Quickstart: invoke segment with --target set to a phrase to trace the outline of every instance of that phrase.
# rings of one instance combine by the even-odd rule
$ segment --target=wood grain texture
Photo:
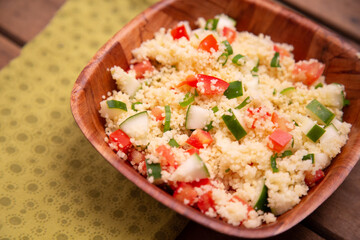
[[[17,45],[5,37],[1,35],[0,36],[0,69],[6,65],[7,65],[9,61],[19,55],[20,53],[21,48]]]
[[[0,29],[14,41],[18,43],[19,45],[23,45],[35,36],[39,31],[43,29],[53,16],[58,9],[66,0],[33,0],[29,1],[19,0],[0,0]]]
[[[358,91],[360,83],[360,61],[356,55],[357,51],[339,37],[316,24],[280,6],[268,1],[250,0],[204,1],[182,0],[184,1],[169,0],[158,3],[141,14],[127,25],[102,47],[81,73],[74,86],[71,98],[71,108],[75,119],[84,134],[99,152],[116,168],[125,176],[147,193],[170,208],[199,223],[220,232],[233,236],[252,238],[268,237],[280,234],[297,224],[312,212],[332,194],[343,181],[357,162],[360,156],[360,120],[360,96]],[[326,64],[325,74],[330,82],[338,81],[340,77],[348,92],[348,97],[352,100],[352,104],[345,109],[344,120],[353,124],[348,143],[326,171],[326,176],[322,182],[310,190],[308,195],[302,199],[301,203],[291,210],[279,217],[277,222],[269,225],[264,225],[257,229],[247,229],[243,227],[234,227],[218,220],[209,218],[194,209],[180,203],[139,175],[127,162],[121,161],[103,140],[105,136],[103,122],[98,113],[101,96],[115,87],[109,73],[106,69],[116,64],[126,69],[131,58],[131,50],[139,46],[142,41],[152,38],[155,32],[161,27],[167,28],[173,26],[180,20],[186,20],[193,22],[200,16],[210,18],[219,13],[226,13],[238,21],[237,30],[247,30],[256,34],[263,33],[271,36],[274,41],[287,42],[295,46],[294,52],[296,60],[303,59],[316,58]],[[128,38],[131,33],[132,39]]]
[[[346,0],[286,0],[282,0],[282,1],[292,5],[303,11],[308,13],[312,15],[333,27],[337,29],[346,33],[359,41],[360,41],[360,1]]]

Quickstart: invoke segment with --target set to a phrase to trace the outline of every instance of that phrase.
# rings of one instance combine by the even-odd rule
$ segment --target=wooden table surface
[[[357,164],[344,182],[334,194],[312,214],[302,222],[288,231],[274,238],[277,239],[360,239],[360,218],[358,214],[360,207],[360,164]],[[11,60],[20,54],[21,48],[43,29],[60,7],[64,4],[65,0],[0,0],[0,69],[7,65]],[[338,33],[358,49],[360,49],[360,0],[283,0],[279,2],[299,12],[313,20],[329,28]],[[234,238],[215,232],[191,221],[177,238],[178,240],[193,239],[234,239]]]

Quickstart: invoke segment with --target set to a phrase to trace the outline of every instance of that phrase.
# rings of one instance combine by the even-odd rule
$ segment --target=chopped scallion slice
[[[226,40],[222,42],[225,46],[225,53],[229,55],[229,56],[233,54],[233,50],[230,43]]]
[[[217,18],[213,19],[208,19],[205,25],[205,30],[216,30],[219,19],[215,19]]]
[[[309,154],[308,154],[304,156],[303,156],[302,160],[304,161],[305,160],[311,160],[314,165],[315,161],[315,157],[313,153]]]
[[[309,112],[311,115],[322,123],[328,126],[335,116],[335,114],[328,109],[318,101],[315,99],[311,101],[306,107],[306,108],[311,111]]]
[[[238,97],[243,95],[242,82],[240,81],[234,81],[229,83],[229,86],[224,93],[225,96],[229,99],[237,98]]]
[[[244,65],[244,60],[243,62],[239,62],[239,60],[241,60],[246,56],[239,54],[238,54],[234,56],[232,60],[232,61],[235,65],[240,66]]]
[[[212,129],[214,128],[212,124],[213,122],[212,120],[210,123],[205,126],[204,130],[208,132]]]
[[[171,114],[171,110],[169,105],[166,105],[165,108],[165,118],[164,129],[163,131],[165,132],[170,130],[170,124]]]
[[[254,74],[258,72],[259,62],[259,58],[256,65],[256,67],[255,65],[251,71],[253,76],[257,76],[257,74]]]
[[[194,97],[199,96],[197,89],[195,87],[194,92],[194,96],[196,96]]]
[[[225,170],[225,173],[228,173],[230,170],[230,168],[229,168]]]
[[[215,106],[212,108],[211,109],[213,112],[214,113],[218,112],[219,110],[218,106]]]
[[[186,94],[182,100],[182,101],[179,102],[179,104],[181,107],[185,107],[189,105],[193,102],[194,102],[195,98],[195,96],[189,92],[187,93]]]
[[[226,53],[222,53],[217,60],[218,62],[219,60],[223,67],[226,63],[227,63],[229,55]]]
[[[145,160],[146,166],[148,178],[152,176],[155,183],[157,179],[158,180],[161,179],[161,168],[160,163],[149,163],[147,159],[146,162]]]
[[[293,155],[292,151],[291,150],[287,150],[285,151],[284,151],[280,157],[280,158],[284,158],[284,157]]]
[[[238,105],[235,109],[241,109],[251,102],[250,96],[248,96],[243,102]]]
[[[315,87],[315,89],[323,87],[323,84],[322,83],[318,83]]]
[[[278,172],[279,172],[279,168],[278,170],[276,161],[277,157],[277,153],[276,153],[270,157],[271,168],[272,168],[273,173]]]
[[[136,103],[132,103],[131,108],[133,110],[137,112],[138,111],[135,107],[135,105],[139,104],[143,104],[140,102],[134,102]]]
[[[222,118],[225,123],[227,127],[236,139],[237,140],[239,140],[247,134],[246,132],[237,119],[235,115],[231,109],[229,109],[229,113],[230,111],[231,115],[226,114],[222,115]]]
[[[306,135],[308,137],[314,142],[316,142],[325,132],[325,130],[319,126],[320,125],[315,124]]]
[[[196,33],[194,34],[197,39],[199,39],[199,37]]]
[[[109,100],[106,102],[108,107],[111,108],[121,109],[122,110],[127,111],[127,107],[125,103],[120,101],[114,100]]]
[[[296,89],[294,88],[296,87],[289,87],[287,88],[286,88],[281,91],[280,90],[280,94],[286,94]]]
[[[172,138],[172,139],[169,140],[168,144],[172,147],[178,148],[179,146],[179,145],[176,141],[176,140]]]
[[[273,93],[271,94],[276,95],[276,91],[277,92],[275,88],[273,89]]]
[[[279,52],[275,52],[275,53],[271,61],[270,66],[273,67],[280,67]]]

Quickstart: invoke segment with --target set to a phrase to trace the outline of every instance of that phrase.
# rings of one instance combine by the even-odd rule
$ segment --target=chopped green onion
[[[181,107],[185,107],[189,105],[193,102],[194,102],[195,98],[195,96],[189,92],[187,93],[186,94],[182,100],[182,101],[179,102],[179,104]]]
[[[302,160],[304,161],[305,160],[312,160],[313,165],[315,162],[315,157],[313,153],[310,154],[306,154],[308,155],[303,156]]]
[[[169,140],[168,144],[172,147],[178,148],[179,146],[179,145],[176,141],[176,140],[172,138],[172,139]]]
[[[250,96],[248,96],[245,100],[236,107],[234,108],[237,109],[241,109],[251,102]]]
[[[139,104],[143,104],[140,102],[134,102],[136,103],[132,103],[131,108],[133,110],[137,112],[138,111],[135,107],[135,105]]]
[[[106,102],[108,107],[111,108],[121,109],[122,110],[127,111],[127,107],[125,103],[120,101],[114,100],[109,100]]]
[[[195,87],[194,92],[194,96],[196,96],[194,97],[199,96],[197,89]]]
[[[294,120],[293,121],[295,126],[299,126],[297,122]]]
[[[345,100],[345,96],[344,91],[341,91],[342,96],[343,100],[343,107],[351,105],[350,104],[350,100],[346,99]]]
[[[273,67],[280,67],[279,52],[275,52],[275,53],[271,61],[270,66]]]
[[[226,53],[222,53],[217,60],[218,62],[220,59],[220,63],[222,60],[222,64],[221,62],[222,66],[223,66],[227,63],[229,55]]]
[[[146,166],[148,178],[153,176],[154,182],[159,179],[161,179],[161,168],[160,163],[148,163],[148,160],[145,161],[146,165]]]
[[[293,148],[294,146],[294,138],[292,137],[291,147]]]
[[[212,129],[214,128],[212,124],[213,122],[212,120],[210,123],[205,126],[204,130],[208,132]]]
[[[251,71],[253,76],[257,76],[257,74],[253,74],[258,72],[259,62],[259,58],[256,65],[256,67],[255,65]]]
[[[171,112],[170,107],[171,106],[167,105],[165,107],[165,118],[164,129],[163,131],[165,132],[170,130],[170,126]]]
[[[239,63],[239,59],[240,60],[246,56],[239,54],[238,54],[234,56],[232,60],[233,63],[238,66],[241,66],[245,63]]]
[[[314,142],[316,142],[325,132],[325,130],[318,125],[316,123],[306,135],[308,137]]]
[[[196,33],[194,34],[197,39],[199,39],[199,37]]]
[[[273,92],[272,94],[275,95],[277,91],[276,90],[274,87]]]
[[[229,55],[229,56],[233,54],[233,50],[230,43],[226,40],[221,42],[225,45],[225,53]]]
[[[279,168],[278,170],[276,161],[277,157],[277,153],[276,153],[270,157],[271,168],[272,168],[273,173],[278,172],[279,172]]]
[[[229,111],[232,114],[230,115],[226,114],[222,115],[222,118],[225,123],[227,127],[236,139],[237,140],[239,140],[247,134],[246,132],[239,122],[234,114],[230,108]]]
[[[225,173],[228,173],[230,170],[230,168],[229,168],[225,170]]]
[[[335,114],[328,109],[318,101],[315,99],[311,101],[306,107],[315,118],[326,125],[329,125],[335,116]]]
[[[293,155],[292,151],[291,150],[287,150],[285,151],[284,151],[280,157],[280,158],[284,158],[284,157]]]
[[[237,98],[238,97],[243,95],[242,82],[240,81],[234,81],[229,83],[229,87],[225,90],[224,95],[229,99]]]
[[[205,25],[205,30],[216,30],[219,19],[208,19]]]
[[[211,109],[213,112],[214,113],[218,112],[219,110],[218,106],[215,106],[212,108]]]
[[[323,84],[322,83],[318,83],[315,87],[315,89],[323,87]]]
[[[294,88],[296,87],[289,87],[287,88],[286,88],[281,91],[280,90],[280,94],[286,94],[296,89]]]

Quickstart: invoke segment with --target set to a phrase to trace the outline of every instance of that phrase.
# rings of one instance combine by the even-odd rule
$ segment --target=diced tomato
[[[304,83],[306,85],[311,86],[323,73],[325,66],[324,64],[314,60],[311,61],[301,61],[296,63],[293,72],[294,78],[296,81],[300,81]]]
[[[275,124],[277,124],[277,128],[288,132],[292,130],[294,128],[290,127],[293,126],[285,119],[281,117],[275,112],[272,113],[271,121]]]
[[[204,148],[204,144],[209,145],[213,142],[213,138],[211,137],[210,133],[205,131],[201,129],[196,129],[187,140],[186,143],[187,143],[196,148]]]
[[[228,42],[231,44],[235,39],[236,37],[236,32],[235,30],[225,26],[222,31],[222,35],[226,37]]]
[[[211,49],[215,50],[213,51],[218,51],[218,45],[217,41],[213,35],[211,34],[210,34],[201,41],[198,47],[198,49],[200,49],[206,51],[210,53],[212,53]]]
[[[160,146],[156,148],[156,152],[161,156],[160,162],[161,160],[161,166],[177,166],[177,162],[176,162],[174,153],[172,152],[171,148],[165,145],[160,145]]]
[[[285,131],[280,129],[276,129],[269,137],[270,141],[272,142],[272,146],[270,145],[268,145],[269,148],[279,153],[283,151],[287,144],[291,141],[292,137],[293,136],[289,133]]]
[[[209,191],[204,194],[200,195],[198,200],[197,205],[201,212],[204,213],[208,211],[211,207],[214,211],[215,209],[215,203],[212,197],[212,191]]]
[[[197,77],[193,75],[189,75],[185,80],[186,81],[182,81],[179,85],[178,83],[177,87],[180,87],[184,85],[187,85],[191,87],[196,87],[196,85],[198,81]]]
[[[156,107],[151,110],[151,114],[155,117],[156,121],[161,121],[166,117],[163,115],[164,111],[163,109],[159,107]]]
[[[129,154],[129,156],[128,154],[129,160],[130,162],[134,162],[135,164],[139,164],[141,162],[145,161],[145,154],[141,152],[136,150],[137,149],[132,149]]]
[[[199,154],[199,149],[195,148],[191,148],[185,151],[191,155],[193,155],[195,153]]]
[[[211,185],[210,179],[209,178],[206,178],[202,179],[198,180],[200,181],[195,181],[191,182],[191,185],[194,187],[200,187],[204,185]]]
[[[274,45],[273,49],[275,49],[273,50],[279,53],[281,58],[286,57],[284,56],[289,57],[290,57],[290,53],[285,49],[277,45]]]
[[[229,83],[221,79],[215,77],[202,74],[197,74],[196,76],[198,80],[196,87],[202,95],[212,95],[223,94],[228,87],[229,87]]]
[[[312,171],[306,171],[305,174],[305,182],[307,185],[307,186],[311,187],[315,186],[315,184],[322,180],[325,176],[324,172],[320,169],[315,172],[315,175],[310,172]]]
[[[135,63],[133,66],[134,71],[135,69],[136,74],[136,78],[142,78],[144,76],[145,72],[149,71],[150,72],[154,70],[154,69],[150,61],[148,60],[144,60],[141,62]]]
[[[189,38],[188,34],[184,25],[179,25],[181,26],[178,26],[173,29],[172,28],[171,34],[174,40],[177,39],[181,39],[179,38],[185,37],[188,41],[189,39]]]
[[[255,130],[256,126],[261,126],[265,122],[267,118],[271,116],[271,114],[267,111],[261,107],[257,107],[259,108],[248,108],[246,113],[249,117],[253,119],[253,121],[248,123],[251,123],[251,125],[247,124],[247,127]]]
[[[130,142],[130,137],[126,136],[128,135],[121,130],[119,129],[109,135],[109,144],[114,143],[115,143],[119,150],[120,150],[125,153],[127,153],[127,152],[132,145],[131,140]]]
[[[178,188],[175,190],[173,195],[175,199],[176,199],[183,203],[191,206],[192,205],[195,203],[197,197],[197,193],[192,185],[188,183],[181,182],[180,184],[179,182]]]

